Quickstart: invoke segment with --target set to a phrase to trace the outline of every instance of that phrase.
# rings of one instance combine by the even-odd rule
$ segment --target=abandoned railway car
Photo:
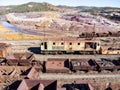
[[[100,53],[101,45],[100,46],[100,41],[92,40],[84,40],[77,38],[75,39],[55,39],[43,40],[40,47],[42,55],[43,54],[57,54],[70,53],[74,53],[87,54]]]
[[[87,71],[91,70],[96,71],[97,70],[97,66],[96,62],[90,59],[71,59],[71,70],[76,72],[77,71]]]
[[[110,71],[120,70],[120,61],[118,60],[112,60],[106,59],[102,59],[100,60],[96,60],[96,64],[98,64],[98,66],[99,70],[97,71],[109,70]]]
[[[53,72],[60,73],[68,73],[70,71],[69,66],[69,60],[68,59],[58,58],[51,58],[47,59],[47,62],[45,64],[45,71],[48,73],[53,73],[51,72],[55,73]]]
[[[120,48],[106,48],[102,47],[101,53],[104,55],[105,54],[120,54]]]
[[[11,55],[6,58],[0,60],[0,66],[40,66],[41,64],[41,62],[35,59],[34,54],[30,53],[15,53]]]
[[[11,45],[9,44],[4,43],[0,43],[0,58],[4,58],[8,56],[9,54],[10,56],[11,50]]]
[[[2,66],[8,65],[6,66],[40,66],[41,64],[41,62],[36,60],[24,59],[19,59],[21,60],[17,59],[6,59],[6,61],[1,62],[0,66],[1,65]]]
[[[52,39],[44,40],[41,42],[40,49],[41,52],[39,53],[44,54],[67,54],[65,53],[69,54],[67,53],[78,54],[104,54],[102,55],[107,54],[120,54],[120,49],[117,45],[115,48],[108,45],[105,45],[105,46],[101,44],[101,41],[95,40],[87,40],[83,39],[85,40],[78,38],[75,38],[71,39]]]
[[[108,31],[104,32],[105,31],[101,32],[84,32],[79,35],[79,38],[85,38],[98,37],[119,37],[120,35],[120,31],[112,32]]]

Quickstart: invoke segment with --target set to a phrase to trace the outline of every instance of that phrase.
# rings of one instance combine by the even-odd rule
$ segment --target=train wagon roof
[[[71,59],[71,61],[80,61],[78,62],[82,61],[80,62],[86,62],[92,59],[86,58],[81,58],[79,59]]]
[[[68,60],[68,58],[48,58],[47,61],[64,61]]]
[[[75,42],[81,41],[84,42],[101,42],[98,40],[93,39],[95,40],[91,39],[93,40],[89,40],[78,38],[47,38],[40,41],[46,42],[45,41],[47,42],[50,41],[56,41],[54,42],[60,41],[62,41],[65,42],[63,41],[72,42],[70,41]]]

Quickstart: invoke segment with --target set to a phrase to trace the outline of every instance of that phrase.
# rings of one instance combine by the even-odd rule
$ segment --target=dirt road
[[[69,74],[50,74],[46,73],[48,74],[42,74],[41,77],[43,79],[58,79],[56,80],[65,79],[83,79],[81,78],[85,79],[96,78],[120,78],[120,74],[104,74],[92,75],[94,74],[90,75],[86,74],[87,75],[83,75]]]

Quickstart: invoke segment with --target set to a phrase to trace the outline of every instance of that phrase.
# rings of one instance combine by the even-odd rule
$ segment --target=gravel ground
[[[66,58],[70,59],[75,58],[89,58],[97,60],[101,58],[107,58],[114,59],[118,59],[120,56],[120,55],[43,55],[37,54],[35,55],[36,59],[40,60],[44,60],[44,61],[48,59],[46,58]]]
[[[120,74],[102,74],[94,75],[90,75],[86,74],[85,76],[85,74],[83,75],[69,74],[50,74],[46,73],[48,74],[41,74],[41,78],[43,79],[47,78],[48,79],[58,79],[56,80],[65,79],[85,79],[88,78],[86,79],[93,78],[120,78]]]

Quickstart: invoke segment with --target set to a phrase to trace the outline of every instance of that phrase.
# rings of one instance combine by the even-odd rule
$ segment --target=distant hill
[[[40,3],[30,2],[25,4],[14,6],[6,6],[11,8],[7,9],[3,9],[6,11],[2,12],[0,13],[2,14],[15,12],[18,13],[29,12],[33,12],[46,11],[60,11],[60,12],[64,11],[64,10],[53,5],[48,3]]]
[[[75,7],[63,5],[59,5],[56,7],[61,8],[72,9],[77,8]]]
[[[106,11],[109,10],[107,11],[112,10],[120,10],[120,8],[114,7],[102,7],[88,6],[78,6],[74,7],[70,6],[60,5],[56,7],[63,8],[76,9],[77,10],[89,12],[94,11]]]
[[[0,6],[0,14],[6,12],[6,10],[8,10],[14,7],[12,6]]]

